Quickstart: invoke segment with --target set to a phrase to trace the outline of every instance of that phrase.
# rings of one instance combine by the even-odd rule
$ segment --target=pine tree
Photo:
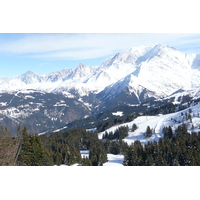
[[[146,163],[145,165],[148,166],[153,166],[154,164],[153,158],[151,154],[147,156]]]
[[[165,166],[166,164],[165,160],[161,153],[162,152],[159,152],[156,160],[155,161],[156,166]]]
[[[152,135],[152,131],[149,126],[147,126],[146,133],[146,137],[151,137]]]
[[[111,154],[118,155],[120,152],[120,147],[119,142],[114,141],[111,143],[110,152]]]
[[[170,126],[169,125],[168,132],[169,139],[171,139],[173,134],[172,127]]]
[[[21,151],[19,156],[18,161],[20,165],[27,165],[27,166],[31,165],[31,158],[33,155],[30,139],[29,135],[28,134],[28,130],[26,126],[25,126],[22,131],[22,144]]]
[[[133,166],[134,164],[134,155],[133,157],[134,153],[134,150],[132,146],[131,146],[129,147],[128,147],[124,156],[124,160],[123,165],[128,166]]]
[[[81,162],[81,166],[92,166],[92,163],[90,159],[86,157],[87,158],[83,158]]]
[[[132,132],[133,132],[138,128],[136,124],[133,124],[132,128]]]
[[[53,165],[53,161],[50,154],[46,148],[43,145],[39,137],[35,135],[30,135],[29,136],[27,127],[25,126],[22,130],[22,142],[21,149],[20,153],[18,157],[18,163],[19,165],[32,166],[44,166]]]

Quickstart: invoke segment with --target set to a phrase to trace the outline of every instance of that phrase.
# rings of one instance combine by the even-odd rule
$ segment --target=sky
[[[200,53],[200,34],[196,33],[192,34],[188,33],[117,33],[0,33],[0,66],[1,72],[0,77],[5,76],[9,78],[22,74],[29,70],[33,71],[34,73],[47,74],[54,71],[60,71],[65,68],[75,68],[81,63],[86,64],[84,65],[98,66],[106,59],[114,55],[119,52],[126,51],[134,47],[156,43],[165,44],[187,53]]]

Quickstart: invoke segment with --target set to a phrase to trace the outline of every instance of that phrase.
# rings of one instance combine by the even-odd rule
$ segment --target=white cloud
[[[88,34],[41,34],[27,35],[23,38],[16,40],[4,42],[4,43],[0,45],[0,52],[9,53],[20,55],[24,55],[32,57],[45,58],[55,58],[78,59],[89,59],[101,57],[110,55],[120,51],[125,51],[129,49],[134,46],[147,45],[153,43],[157,43],[166,44],[174,47],[178,49],[199,48],[200,46],[200,34],[183,34],[179,33],[173,34],[168,33],[164,34],[154,33],[116,33],[104,33],[100,34],[94,33],[90,33]]]

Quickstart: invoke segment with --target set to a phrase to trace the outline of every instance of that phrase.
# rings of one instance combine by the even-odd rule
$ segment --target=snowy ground
[[[124,160],[124,156],[122,155],[107,154],[108,158],[108,162],[104,163],[103,166],[123,166],[123,164],[122,164]]]
[[[104,163],[103,166],[124,166],[123,164],[124,158],[124,157],[125,156],[121,155],[107,154],[108,160],[108,162]],[[86,153],[86,158],[88,154],[87,152],[86,152],[80,155],[83,156],[81,157],[85,156],[85,153]],[[74,164],[70,166],[79,166],[79,164],[77,163]],[[61,164],[63,165],[59,165],[62,166],[69,166],[67,165]],[[53,165],[56,166],[58,165]]]
[[[108,133],[112,131],[113,132],[118,128],[121,126],[127,126],[129,127],[129,131],[128,136],[123,140],[126,142],[130,145],[136,140],[140,140],[141,144],[146,144],[149,140],[150,142],[154,141],[158,141],[163,135],[162,131],[164,126],[171,126],[173,131],[180,125],[184,122],[187,126],[189,131],[193,131],[197,132],[200,131],[200,104],[196,105],[181,111],[169,114],[164,115],[150,116],[144,116],[138,117],[134,120],[128,123],[125,123],[120,125],[116,125],[106,130]],[[147,126],[148,126],[155,131],[154,132],[152,136],[148,138],[145,137],[146,130]],[[189,109],[191,109],[191,113],[190,114],[192,118],[192,122],[189,121],[191,120],[186,120],[186,114],[189,114]],[[138,129],[133,132],[131,131],[133,123],[137,125]],[[98,136],[100,140],[105,132],[100,132]],[[194,129],[192,129],[192,128],[192,123],[194,127]]]

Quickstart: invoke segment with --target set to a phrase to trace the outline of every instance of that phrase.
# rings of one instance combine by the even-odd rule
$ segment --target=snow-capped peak
[[[71,89],[78,91],[82,95],[91,92],[99,93],[107,87],[117,86],[119,88],[131,88],[137,91],[137,87],[145,88],[158,94],[162,94],[169,95],[181,88],[186,89],[195,88],[200,85],[200,54],[186,54],[166,45],[165,45],[155,43],[147,46],[133,47],[128,51],[124,52],[120,52],[103,62],[99,67],[87,66],[80,63],[76,69],[65,69],[60,72],[53,72],[48,75],[44,75],[36,74],[30,71],[23,74],[10,80],[0,81],[1,90],[26,89],[34,89],[52,92],[70,92]],[[123,83],[123,87],[118,85]],[[130,81],[124,81],[126,80],[132,80]]]
[[[29,70],[30,71],[28,71],[20,76],[15,77],[20,80],[24,83],[26,84],[30,84],[40,82],[44,79],[44,76],[34,73],[33,72]]]

